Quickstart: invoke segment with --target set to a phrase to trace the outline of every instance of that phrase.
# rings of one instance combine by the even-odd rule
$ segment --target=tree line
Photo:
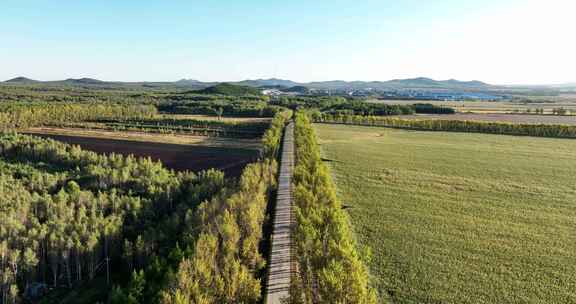
[[[370,116],[349,115],[335,114],[337,115],[326,114],[314,115],[315,122],[330,123],[334,123],[358,125],[387,127],[434,131],[443,131],[466,132],[495,134],[516,135],[543,137],[570,138],[576,138],[576,126],[568,125],[526,124],[520,124],[501,122],[468,121],[462,120],[428,120],[408,119],[390,118]]]
[[[43,102],[27,103],[10,103],[0,104],[0,131],[50,125],[53,126],[62,125],[71,122],[79,122],[91,120],[106,119],[112,119],[123,120],[131,118],[146,118],[153,117],[157,112],[156,108],[151,105],[140,105],[93,103],[84,103],[80,104],[70,103],[47,103]]]
[[[296,220],[296,227],[294,234],[296,253],[299,269],[298,274],[295,278],[291,294],[294,303],[377,303],[375,290],[370,287],[368,271],[358,251],[349,226],[349,221],[336,195],[336,191],[328,170],[321,158],[316,136],[307,115],[303,112],[297,112],[295,122],[296,164],[294,171],[294,197]]]
[[[178,133],[183,134],[203,136],[211,136],[241,138],[260,138],[267,129],[270,123],[267,121],[252,121],[240,122],[221,120],[183,119],[174,118],[150,118],[146,119],[100,120],[92,122],[69,123],[65,125],[66,127],[120,131],[132,131],[152,133],[171,134]]]
[[[398,105],[400,104],[390,104],[378,102],[369,102],[363,99],[326,96],[322,97],[292,96],[281,96],[270,101],[271,104],[293,109],[302,109],[313,110],[310,112],[347,115],[382,116],[420,114],[455,114],[455,109],[445,106],[437,105],[429,103],[421,103]]]
[[[276,115],[263,138],[263,153],[262,159],[247,166],[243,172],[238,182],[225,187],[215,196],[203,202],[189,217],[184,226],[183,231],[172,256],[178,256],[177,263],[170,265],[170,269],[161,281],[155,280],[157,269],[148,267],[142,274],[134,273],[129,284],[123,288],[117,287],[113,290],[111,297],[112,303],[157,303],[142,295],[147,286],[160,286],[160,291],[156,294],[160,303],[260,303],[261,297],[262,277],[265,269],[263,227],[267,219],[266,212],[268,203],[276,188],[277,164],[276,160],[284,126],[291,116],[291,112],[283,112]]]
[[[158,105],[158,110],[163,113],[176,114],[194,114],[215,116],[254,117],[273,117],[279,112],[283,110],[281,107],[270,105],[264,101],[255,101],[235,100],[231,101],[215,100],[209,101],[196,101],[192,102],[186,101],[182,101],[167,103],[162,103]]]

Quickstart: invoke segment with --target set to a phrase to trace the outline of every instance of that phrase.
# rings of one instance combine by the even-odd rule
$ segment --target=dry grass
[[[187,119],[209,121],[220,120],[226,122],[250,122],[267,121],[271,121],[271,118],[249,117],[225,117],[219,118],[215,116],[203,115],[199,115],[177,114],[158,114],[155,118],[182,119]]]
[[[562,98],[557,98],[555,102],[550,103],[548,102],[532,103],[528,104],[509,102],[504,101],[500,102],[476,101],[429,101],[407,100],[370,100],[370,102],[390,104],[398,104],[405,105],[417,103],[430,103],[435,105],[444,106],[455,108],[458,112],[469,113],[511,113],[515,111],[525,112],[528,109],[532,110],[539,109],[543,109],[546,114],[552,113],[552,109],[561,107],[572,111],[576,114],[576,99]]]
[[[543,115],[512,114],[493,113],[486,112],[481,114],[479,113],[474,114],[464,113],[459,113],[448,115],[422,114],[397,116],[398,118],[407,119],[414,119],[427,120],[425,119],[454,120],[481,121],[494,122],[506,122],[511,123],[534,124],[543,124],[576,125],[576,116],[565,116]]]

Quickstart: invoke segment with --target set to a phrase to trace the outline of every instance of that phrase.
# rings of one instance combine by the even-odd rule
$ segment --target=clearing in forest
[[[34,134],[42,137],[46,137],[70,144],[78,145],[84,149],[100,153],[116,153],[126,155],[132,154],[137,157],[150,157],[154,160],[160,160],[166,168],[172,169],[180,171],[187,170],[197,172],[213,168],[224,171],[227,176],[233,176],[238,177],[247,164],[256,160],[259,154],[259,150],[225,146],[212,146],[188,144],[179,144],[165,143],[150,141],[140,141],[131,139],[127,140],[112,137],[108,138],[103,137],[99,138],[70,135],[64,135],[44,133],[40,134]],[[208,140],[242,140],[240,139],[216,138],[205,139]],[[160,135],[165,139],[169,137],[168,135]],[[116,135],[121,132],[113,132]]]

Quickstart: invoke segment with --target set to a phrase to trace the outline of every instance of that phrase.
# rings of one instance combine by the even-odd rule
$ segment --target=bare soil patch
[[[153,142],[134,141],[103,138],[95,138],[75,136],[50,134],[33,134],[38,136],[50,138],[67,143],[81,146],[84,149],[100,153],[116,153],[126,155],[132,154],[137,157],[150,157],[154,160],[160,160],[165,167],[179,171],[187,170],[196,172],[212,168],[218,169],[224,171],[227,176],[231,176],[238,177],[246,165],[256,159],[259,153],[258,150],[218,147],[172,144]]]
[[[255,139],[246,139],[215,137],[178,134],[168,134],[152,133],[133,131],[112,131],[95,129],[73,128],[40,127],[38,128],[31,128],[21,131],[25,133],[43,135],[61,135],[108,139],[113,139],[135,141],[164,143],[214,147],[248,149],[259,149],[261,146],[261,141],[259,138]]]

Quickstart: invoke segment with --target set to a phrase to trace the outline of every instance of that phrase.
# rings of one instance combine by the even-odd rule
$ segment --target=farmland
[[[228,176],[239,176],[245,165],[253,161],[258,157],[258,150],[218,147],[213,147],[198,145],[167,144],[165,143],[122,140],[104,138],[97,138],[74,136],[41,134],[40,137],[48,137],[69,144],[78,145],[84,149],[100,153],[116,153],[126,155],[133,155],[136,157],[149,157],[155,161],[161,161],[166,168],[182,171],[187,170],[197,172],[212,168],[221,170]]]
[[[383,301],[399,303],[567,303],[576,301],[576,265],[574,261],[576,249],[576,175],[576,140],[476,134],[410,131],[354,126],[316,124],[324,158],[331,168],[338,188],[340,198],[349,215],[359,243],[372,249],[371,275]]]
[[[400,118],[407,119],[432,119],[455,120],[480,121],[493,122],[523,123],[524,124],[549,124],[553,125],[555,124],[576,125],[576,116],[537,115],[517,114],[489,113],[480,114],[478,113],[458,113],[451,115],[438,115],[430,114],[397,116]]]
[[[196,303],[259,303],[274,291],[300,295],[304,303],[404,303],[417,302],[476,303],[537,302],[542,299],[571,300],[575,268],[568,262],[574,249],[574,176],[575,141],[548,138],[576,138],[576,126],[569,115],[535,115],[535,111],[506,113],[507,103],[486,103],[486,111],[462,111],[457,104],[429,103],[378,104],[340,96],[306,96],[284,97],[215,95],[190,91],[133,87],[125,92],[116,88],[41,87],[16,86],[0,94],[0,176],[1,217],[7,228],[0,229],[0,252],[9,258],[0,268],[6,275],[0,287],[2,299],[40,300],[44,303]],[[291,153],[294,162],[291,188],[277,189],[278,167],[289,168],[284,156]],[[285,229],[289,218],[290,261],[285,260],[286,246],[275,247],[272,236],[277,227]],[[276,273],[291,281],[282,289],[267,279],[279,261],[289,262],[291,272]],[[279,157],[283,131],[290,121],[294,127],[293,152]],[[283,216],[275,207],[275,198],[291,198]],[[318,125],[323,146],[319,146],[311,120],[334,125]],[[38,295],[28,295],[29,283],[39,287]],[[335,184],[326,165],[332,166],[336,179]],[[297,109],[294,120],[290,109]]]
[[[554,108],[562,108],[576,112],[576,97],[573,95],[565,95],[565,96],[546,98],[538,98],[532,97],[525,100],[523,99],[515,102],[511,101],[492,102],[486,101],[420,101],[422,102],[429,103],[440,106],[446,106],[454,108],[459,112],[468,113],[480,113],[484,114],[497,113],[510,113],[532,111],[539,109],[543,109],[545,114],[551,114]],[[369,102],[388,104],[405,105],[412,104],[418,102],[413,100],[369,100]]]
[[[242,149],[258,149],[262,146],[259,138],[251,139],[245,139],[218,137],[200,136],[196,135],[152,133],[137,131],[119,131],[94,129],[74,128],[46,127],[36,127],[22,130],[23,133],[42,135],[57,135],[81,137],[109,139],[136,141],[142,142],[165,143],[173,144],[192,145],[210,147],[235,148]]]

